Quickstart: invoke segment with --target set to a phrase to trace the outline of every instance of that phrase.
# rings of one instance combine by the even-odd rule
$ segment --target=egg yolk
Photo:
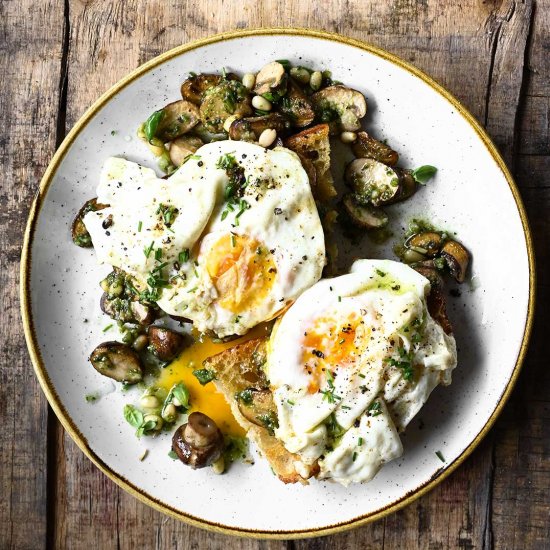
[[[270,325],[264,323],[255,327],[241,338],[224,343],[215,342],[210,338],[205,336],[202,340],[198,339],[190,346],[183,351],[179,357],[163,370],[156,384],[168,391],[176,384],[182,382],[190,392],[190,408],[188,412],[200,411],[213,419],[224,434],[240,437],[244,436],[245,432],[235,419],[230,407],[222,393],[218,391],[214,383],[210,382],[202,386],[193,374],[194,370],[201,369],[204,360],[225,350],[250,339],[263,337],[268,334]]]
[[[210,250],[206,259],[206,268],[221,299],[218,302],[220,306],[234,313],[239,313],[251,309],[256,305],[262,302],[269,293],[274,283],[277,271],[273,256],[267,248],[257,240],[244,235],[227,234],[221,237]]]
[[[355,363],[359,353],[356,337],[357,328],[361,320],[358,315],[353,315],[344,320],[338,320],[332,317],[326,317],[318,318],[313,326],[305,331],[302,343],[302,356],[301,361],[310,378],[308,390],[310,394],[317,392],[331,374],[333,375],[336,367],[348,367]]]

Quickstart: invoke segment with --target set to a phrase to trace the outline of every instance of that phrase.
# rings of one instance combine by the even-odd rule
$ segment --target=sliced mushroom
[[[388,221],[388,217],[382,210],[369,205],[364,205],[358,204],[352,194],[348,194],[344,196],[342,203],[346,212],[355,226],[365,229],[378,229],[387,225]]]
[[[311,97],[317,117],[322,122],[326,122],[330,124],[332,133],[336,133],[344,131],[358,131],[361,127],[360,120],[366,115],[367,109],[367,105],[363,94],[353,89],[340,85],[334,85],[323,89],[315,93]]]
[[[401,202],[409,198],[416,193],[419,186],[418,184],[412,175],[412,171],[407,169],[397,168],[399,167],[393,167],[393,169],[398,176],[399,180],[399,188],[398,192],[394,197],[388,204],[392,204],[396,202]]]
[[[307,126],[313,122],[315,115],[311,102],[302,90],[293,79],[289,78],[288,90],[287,93],[280,103],[279,108],[282,113],[290,120],[293,125],[300,128]]]
[[[185,135],[170,142],[169,149],[170,160],[174,166],[178,167],[182,165],[189,156],[194,154],[203,144],[202,140],[199,137],[191,135]]]
[[[414,269],[429,280],[431,287],[430,292],[427,298],[427,305],[429,313],[436,322],[440,324],[446,334],[452,334],[452,326],[446,312],[446,301],[444,295],[444,283],[442,278],[435,268],[421,265],[415,265]]]
[[[227,139],[227,134],[223,131],[217,132],[213,132],[208,129],[201,123],[196,125],[191,132],[191,134],[200,138],[203,143],[208,143]]]
[[[182,316],[180,316],[169,314],[169,317],[178,322],[181,324],[186,323],[190,323],[194,322],[190,319]]]
[[[244,417],[251,422],[260,426],[265,426],[261,419],[270,414],[275,413],[276,409],[274,404],[272,392],[268,389],[247,388],[236,395],[239,410]]]
[[[360,204],[378,206],[390,203],[399,191],[399,179],[397,173],[391,168],[373,159],[356,159],[349,164],[346,169],[345,176],[346,180],[355,192],[356,198]]]
[[[101,297],[100,302],[101,311],[113,319],[125,323],[132,323],[136,321],[130,307],[130,300],[125,298],[116,296],[112,298],[108,293],[104,292]]]
[[[290,127],[290,122],[285,116],[279,113],[270,113],[270,114],[257,117],[251,117],[235,120],[231,125],[229,132],[229,139],[241,141],[257,141],[264,130],[269,129],[273,129],[279,134],[284,134]]]
[[[440,233],[432,231],[426,231],[413,235],[405,241],[405,247],[417,252],[425,256],[432,257],[438,254],[443,244],[443,239]]]
[[[162,361],[170,361],[175,358],[185,345],[185,340],[183,335],[167,328],[156,326],[150,326],[148,329],[148,334],[150,343],[150,347],[154,354]]]
[[[470,258],[469,254],[465,247],[453,240],[448,240],[441,249],[441,255],[445,260],[450,270],[451,274],[457,282],[461,283],[464,282]]]
[[[357,139],[352,145],[353,152],[357,158],[371,158],[390,166],[397,164],[399,157],[398,153],[384,143],[377,140],[364,131],[362,131],[357,133]]]
[[[253,92],[258,95],[266,95],[266,99],[271,101],[277,99],[283,95],[287,84],[287,77],[285,69],[283,65],[277,61],[273,61],[262,68],[256,76],[256,80]]]
[[[83,247],[92,247],[92,242],[91,237],[83,222],[83,218],[87,213],[103,209],[108,206],[97,202],[97,198],[92,198],[84,203],[74,219],[71,228],[72,241],[78,246]]]
[[[184,81],[181,86],[181,92],[182,98],[195,104],[200,105],[203,96],[206,91],[212,88],[220,83],[223,77],[221,75],[201,73],[196,75],[191,76]]]
[[[216,424],[211,418],[204,414],[199,412],[192,412],[188,418],[188,422],[177,429],[172,439],[172,449],[177,455],[180,460],[194,469],[206,467],[210,465],[220,457],[224,448],[224,441],[223,436]]]
[[[126,286],[126,275],[124,271],[117,268],[114,268],[112,272],[111,272],[100,282],[100,286],[108,296],[112,298],[114,297],[121,296],[125,292]]]
[[[130,347],[122,343],[113,341],[103,343],[96,347],[91,354],[89,359],[94,368],[101,374],[120,382],[128,384],[134,384],[142,380],[142,367],[137,353]]]
[[[156,317],[156,313],[155,309],[148,305],[142,303],[139,301],[135,300],[130,302],[130,308],[132,312],[134,318],[137,323],[144,326],[149,325],[154,322]]]
[[[162,142],[168,142],[190,131],[193,127],[197,125],[200,119],[200,115],[198,107],[189,101],[183,100],[179,100],[165,106],[162,110],[163,114],[160,120],[154,135]]]
[[[221,133],[224,129],[223,126],[226,119],[230,116],[234,115],[241,118],[251,115],[253,113],[249,91],[243,84],[235,80],[230,80],[222,79],[218,85],[207,90],[204,95],[200,108],[200,117],[203,124],[208,131]]]

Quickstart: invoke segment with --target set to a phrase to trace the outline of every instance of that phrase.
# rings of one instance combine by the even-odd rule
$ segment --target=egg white
[[[325,262],[324,235],[307,176],[297,155],[284,148],[267,149],[250,143],[235,141],[222,141],[204,145],[168,179],[158,179],[152,170],[122,159],[109,159],[102,171],[97,200],[110,206],[105,209],[87,214],[84,220],[100,261],[120,268],[132,274],[144,289],[154,268],[164,263],[163,278],[170,283],[161,291],[157,304],[166,313],[191,319],[198,331],[210,331],[221,337],[245,333],[254,326],[275,316],[320,278]],[[228,204],[226,190],[229,180],[226,171],[219,167],[220,158],[230,154],[243,169],[247,184],[237,203]],[[233,246],[242,253],[228,275],[236,274],[240,285],[222,286],[218,272],[212,273],[211,266],[225,265],[225,253],[231,257]],[[177,215],[171,227],[167,228],[161,219],[160,204],[177,208]],[[182,250],[190,251],[184,262],[180,261]],[[110,217],[112,224],[106,230],[103,223]]]
[[[307,465],[318,460],[321,478],[330,478],[344,484],[369,481],[383,464],[401,455],[402,447],[398,435],[419,410],[437,384],[448,384],[456,364],[456,348],[454,338],[445,334],[428,312],[425,298],[430,289],[429,281],[411,268],[401,263],[384,260],[358,260],[352,267],[350,274],[320,281],[304,293],[285,314],[276,326],[270,340],[266,372],[271,383],[279,419],[276,435],[291,452],[298,453]],[[409,380],[403,361],[410,357],[414,367],[413,378]],[[335,439],[329,428],[336,421],[341,436]],[[312,342],[318,342],[318,349],[311,350]]]

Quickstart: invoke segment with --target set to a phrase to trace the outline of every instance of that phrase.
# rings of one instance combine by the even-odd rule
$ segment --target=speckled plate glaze
[[[22,310],[28,344],[37,375],[53,409],[82,450],[113,480],[146,503],[192,524],[232,534],[266,537],[303,537],[329,533],[365,523],[400,508],[433,487],[460,464],[490,428],[512,388],[525,352],[533,316],[534,265],[531,241],[523,206],[510,175],[489,139],[458,101],[423,73],[386,52],[357,41],[317,31],[264,29],[232,32],[182,46],[147,63],[115,86],[94,104],[65,139],[47,171],[30,214],[22,260]],[[123,404],[132,398],[93,370],[86,359],[91,349],[106,338],[102,331],[107,319],[100,313],[98,281],[108,270],[97,265],[93,252],[72,245],[68,225],[83,202],[94,195],[100,169],[107,156],[118,155],[154,167],[150,153],[135,136],[137,126],[154,110],[177,98],[180,84],[188,72],[218,71],[223,67],[241,72],[256,71],[269,60],[281,58],[332,71],[335,78],[365,93],[370,107],[365,124],[400,151],[403,166],[435,165],[440,169],[435,179],[409,202],[391,209],[396,230],[415,214],[455,231],[474,254],[472,285],[462,285],[460,298],[450,298],[450,315],[455,326],[460,360],[451,387],[436,389],[403,438],[404,456],[386,466],[370,484],[347,487],[322,482],[286,487],[274,477],[265,461],[258,459],[253,467],[238,463],[224,476],[216,476],[208,469],[195,472],[168,458],[170,435],[138,440],[122,415]],[[346,249],[342,257],[393,257],[390,247],[379,249],[366,240],[362,249]],[[98,391],[103,397],[93,405],[86,402],[85,394]],[[138,460],[146,447],[150,453],[144,461]],[[444,463],[435,455],[440,450]]]

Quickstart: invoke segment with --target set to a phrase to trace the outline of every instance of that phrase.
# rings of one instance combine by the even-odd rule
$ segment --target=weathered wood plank
[[[545,275],[550,267],[550,216],[550,157],[548,113],[550,98],[550,61],[547,56],[550,45],[550,1],[542,0],[537,2],[530,42],[525,94],[520,112],[518,143],[519,156],[517,160],[516,179],[525,203],[534,237],[538,271],[537,299],[538,307],[530,349],[518,385],[495,430],[495,465],[493,499],[493,530],[495,546],[499,548],[548,548],[550,544],[548,521],[550,514],[550,500],[547,495],[550,484],[550,424],[547,419],[550,408],[550,372],[546,361],[550,351],[547,326],[550,320],[546,306],[550,298],[550,288]]]
[[[47,462],[46,434],[47,430],[47,403],[34,376],[25,345],[19,310],[19,258],[27,212],[40,178],[56,146],[56,131],[62,47],[63,9],[59,3],[47,1],[41,4],[6,2],[0,3],[0,73],[3,79],[1,94],[0,126],[4,129],[0,149],[0,168],[2,175],[0,194],[0,303],[2,307],[0,330],[2,341],[0,348],[0,417],[2,424],[0,435],[0,548],[37,549],[45,547],[47,524],[46,508]]]

